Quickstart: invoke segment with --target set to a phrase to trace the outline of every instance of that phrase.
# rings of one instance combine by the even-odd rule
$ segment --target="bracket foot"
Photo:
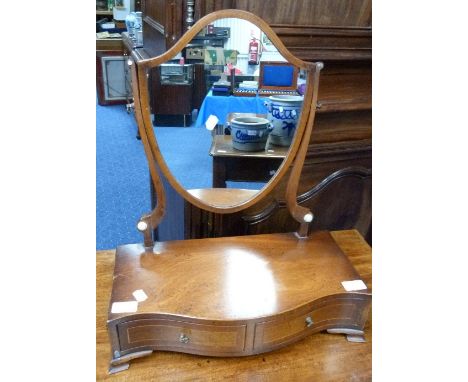
[[[114,366],[110,365],[108,372],[110,374],[114,374],[128,369],[130,365],[128,364],[130,363],[124,363]]]
[[[129,367],[129,361],[133,359],[143,357],[149,355],[154,351],[150,350],[144,350],[146,351],[141,351],[132,353],[119,357],[113,358],[110,362],[109,370],[109,374],[114,374],[128,369]]]
[[[327,332],[331,334],[345,334],[348,341],[351,342],[356,342],[361,343],[366,341],[364,337],[364,331],[355,329],[343,328],[335,328],[331,329],[327,329]]]

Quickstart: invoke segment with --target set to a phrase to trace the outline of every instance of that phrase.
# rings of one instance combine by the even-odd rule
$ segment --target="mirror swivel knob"
[[[307,327],[311,327],[313,325],[313,321],[311,317],[309,316],[305,318],[306,325]]]
[[[305,223],[306,222],[308,223],[312,222],[313,218],[313,214],[311,213],[306,213],[308,214],[304,215],[303,219]]]
[[[139,221],[137,225],[137,229],[141,232],[145,231],[148,227],[148,224],[145,222],[143,221]]]

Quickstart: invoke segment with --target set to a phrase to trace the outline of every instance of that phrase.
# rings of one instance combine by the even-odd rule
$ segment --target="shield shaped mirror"
[[[267,194],[286,172],[293,160],[303,133],[312,102],[311,73],[314,64],[301,61],[292,55],[264,21],[247,12],[227,10],[206,16],[194,25],[172,48],[161,56],[137,62],[136,78],[138,86],[133,92],[139,96],[136,102],[140,128],[148,142],[148,148],[168,182],[186,199],[201,208],[223,213],[238,211],[251,205]]]

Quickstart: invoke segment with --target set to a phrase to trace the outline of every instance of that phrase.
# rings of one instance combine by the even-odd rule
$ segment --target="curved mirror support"
[[[138,61],[138,88],[133,92],[140,95],[138,105],[140,131],[146,135],[143,143],[147,142],[149,150],[164,176],[183,197],[196,206],[216,213],[231,213],[249,207],[269,192],[285,173],[295,157],[309,116],[312,99],[312,74],[315,64],[303,62],[291,55],[267,24],[257,17],[247,12],[227,10],[208,15],[195,24],[174,47],[162,55],[153,59]]]

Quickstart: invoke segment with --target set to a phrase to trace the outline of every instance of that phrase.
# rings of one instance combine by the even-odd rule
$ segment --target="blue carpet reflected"
[[[134,114],[127,114],[125,105],[101,106],[97,104],[96,109],[96,234],[96,249],[113,249],[120,245],[141,242],[143,237],[136,229],[136,225],[142,215],[148,213],[151,209],[148,166],[141,141],[136,139],[137,128]],[[193,127],[188,128],[178,127],[155,127],[159,145],[171,170],[182,185],[187,188],[209,188],[212,183],[212,159],[208,154],[211,143],[211,133],[203,127]],[[264,183],[244,183],[228,182],[228,187],[255,189],[260,189]]]
[[[141,142],[136,139],[136,123],[133,115],[127,114],[125,105],[107,106],[97,106],[96,116],[96,249],[112,249],[119,245],[141,241],[141,235],[135,228],[139,218],[150,210],[149,177],[146,160]]]

